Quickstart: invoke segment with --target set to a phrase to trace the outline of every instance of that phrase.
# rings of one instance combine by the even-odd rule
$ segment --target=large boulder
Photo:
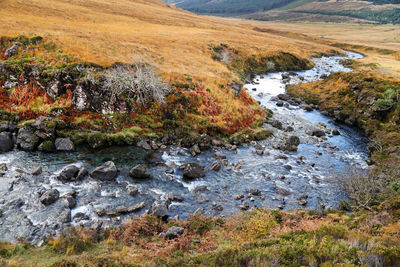
[[[55,141],[55,146],[57,151],[73,151],[75,149],[74,146],[73,142],[68,138],[57,138]]]
[[[91,177],[98,180],[105,181],[111,181],[115,179],[117,175],[117,169],[114,163],[115,162],[109,161],[107,162],[106,162],[102,165],[96,168],[90,173],[90,177]]]
[[[37,136],[43,139],[52,139],[54,136],[55,132],[56,124],[52,119],[48,117],[40,116],[33,122],[31,126],[36,129],[35,133]]]
[[[13,149],[14,145],[11,134],[7,132],[4,132],[0,133],[0,152],[7,152]]]
[[[58,200],[60,195],[58,190],[56,189],[52,189],[47,191],[40,197],[40,202],[45,205],[49,205],[57,201]]]
[[[37,148],[39,141],[39,137],[35,135],[33,131],[29,127],[26,127],[22,128],[18,131],[17,142],[18,147],[22,150],[29,151],[33,151]]]
[[[204,177],[206,173],[206,170],[204,166],[198,163],[193,162],[191,163],[187,163],[180,166],[180,167],[183,171],[183,177],[187,179],[194,179]]]
[[[79,168],[73,165],[72,166],[68,166],[62,170],[60,174],[58,175],[57,179],[63,182],[68,182],[75,181],[78,174],[80,170]]]
[[[151,177],[151,176],[147,171],[142,165],[137,165],[130,170],[129,174],[132,178],[141,179],[146,179]]]

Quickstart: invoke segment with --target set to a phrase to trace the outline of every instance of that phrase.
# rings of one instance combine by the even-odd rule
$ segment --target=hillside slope
[[[325,22],[340,22],[373,23],[385,23],[398,24],[400,21],[400,5],[395,1],[388,1],[384,2],[380,1],[363,1],[353,0],[335,1],[331,0],[327,1],[309,1],[299,0],[277,9],[264,12],[260,12],[253,14],[245,15],[244,18],[273,21],[290,21],[294,22],[298,21]]]

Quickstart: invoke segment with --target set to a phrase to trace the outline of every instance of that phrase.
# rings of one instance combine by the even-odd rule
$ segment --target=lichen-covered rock
[[[57,151],[73,151],[75,149],[74,146],[73,142],[69,139],[71,138],[57,138],[55,141],[55,147]]]
[[[33,122],[31,126],[35,129],[35,134],[39,137],[43,139],[50,139],[54,137],[55,132],[56,124],[52,119],[48,117],[40,116]]]

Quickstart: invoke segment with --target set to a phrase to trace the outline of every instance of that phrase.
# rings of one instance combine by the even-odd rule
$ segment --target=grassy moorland
[[[248,128],[256,128],[265,116],[265,112],[243,92],[237,96],[228,86],[242,84],[246,75],[251,72],[264,72],[272,63],[273,69],[300,69],[310,67],[309,57],[313,55],[332,53],[336,48],[293,37],[287,38],[254,30],[251,25],[235,25],[217,18],[202,17],[181,10],[160,1],[125,0],[114,4],[100,0],[90,2],[82,1],[57,1],[35,0],[28,3],[24,1],[3,1],[0,5],[0,17],[3,53],[17,40],[10,37],[21,36],[33,37],[37,35],[44,37],[43,43],[33,45],[29,43],[19,48],[19,52],[11,57],[2,56],[2,64],[19,65],[16,69],[22,69],[40,63],[47,73],[39,76],[49,76],[57,72],[65,73],[78,64],[92,63],[105,67],[110,66],[116,62],[128,63],[139,62],[151,65],[157,72],[173,89],[173,93],[166,100],[166,105],[153,105],[134,114],[133,119],[129,116],[122,116],[119,122],[112,121],[118,131],[134,127],[129,133],[124,133],[122,137],[130,136],[132,132],[146,133],[160,137],[161,133],[177,128],[175,122],[182,129],[225,136],[244,131]],[[62,105],[45,103],[50,101],[46,95],[35,95],[23,102],[8,101],[5,106],[12,106],[11,111],[24,121],[42,115],[48,115],[52,108],[70,109],[67,102]],[[89,130],[102,130],[103,120],[96,114],[73,113],[69,112],[67,121]],[[172,125],[165,125],[161,115],[167,113],[176,120]],[[16,74],[32,86],[26,73],[20,72]],[[75,87],[81,80],[76,79],[65,84]],[[46,87],[48,80],[36,80]],[[69,91],[73,94],[73,88],[64,87],[62,91]],[[83,138],[71,135],[78,142]],[[112,136],[107,142],[114,143]],[[13,94],[9,89],[5,94]],[[188,101],[194,105],[187,105],[185,101]],[[37,106],[39,102],[46,104]],[[24,88],[28,91],[33,88]]]
[[[266,209],[249,211],[227,218],[210,218],[194,215],[186,221],[171,221],[167,223],[151,216],[139,217],[120,228],[98,231],[86,229],[75,229],[65,236],[51,240],[44,247],[34,248],[23,242],[16,244],[0,243],[0,265],[5,266],[302,266],[398,266],[400,262],[400,199],[398,191],[400,187],[399,164],[399,50],[399,29],[389,25],[371,26],[315,24],[282,24],[196,16],[157,1],[121,1],[111,4],[107,1],[58,1],[35,0],[28,3],[24,1],[4,1],[0,3],[0,36],[21,36],[14,39],[6,37],[1,38],[1,62],[23,76],[26,69],[35,66],[46,73],[71,71],[71,66],[88,64],[100,71],[108,71],[107,67],[116,62],[130,63],[139,59],[155,67],[162,79],[170,84],[174,92],[167,97],[165,105],[153,104],[121,118],[71,110],[73,88],[66,88],[65,94],[51,100],[42,89],[34,83],[18,84],[13,88],[1,91],[2,115],[18,115],[25,123],[39,115],[48,115],[55,110],[67,110],[56,119],[80,126],[79,131],[103,131],[110,120],[119,128],[117,133],[107,130],[116,139],[168,131],[161,115],[165,107],[178,118],[171,128],[194,128],[200,132],[218,126],[227,135],[252,127],[257,127],[265,114],[247,94],[236,95],[227,88],[230,83],[242,81],[246,73],[266,71],[266,63],[272,62],[280,69],[309,67],[308,57],[345,47],[368,55],[358,62],[346,62],[357,70],[353,73],[335,74],[326,80],[289,88],[289,92],[319,105],[321,109],[343,121],[363,129],[373,142],[370,163],[378,167],[368,176],[360,175],[351,179],[357,183],[347,185],[351,202],[343,202],[340,211],[274,211]],[[184,234],[170,239],[161,235],[171,226],[184,227]],[[16,55],[5,57],[5,51],[16,40],[23,44]],[[30,38],[38,35],[45,37],[40,41]],[[252,114],[245,124],[243,114]],[[237,125],[229,125],[235,117]]]

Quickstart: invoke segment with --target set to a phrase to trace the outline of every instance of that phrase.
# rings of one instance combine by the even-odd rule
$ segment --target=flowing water
[[[290,81],[282,80],[282,72],[258,76],[253,83],[245,86],[252,96],[264,106],[274,111],[273,119],[281,121],[285,130],[290,125],[295,131],[289,132],[275,128],[265,123],[266,128],[274,129],[274,136],[266,140],[240,147],[236,151],[224,150],[208,150],[193,158],[187,149],[176,147],[169,147],[161,152],[163,164],[153,165],[146,163],[147,152],[137,147],[112,147],[92,152],[82,151],[71,153],[46,154],[38,152],[14,151],[0,155],[0,163],[6,163],[9,169],[5,176],[0,179],[0,203],[3,213],[0,219],[0,239],[12,241],[19,237],[26,237],[30,241],[37,242],[46,236],[60,233],[66,226],[81,224],[88,226],[101,223],[104,227],[121,224],[125,220],[147,211],[155,200],[166,200],[168,193],[179,195],[185,199],[181,202],[172,201],[169,207],[170,216],[186,217],[198,210],[207,215],[228,215],[238,212],[245,201],[251,206],[288,209],[304,208],[309,209],[318,209],[322,207],[337,207],[340,201],[346,197],[332,177],[345,176],[351,169],[367,169],[366,140],[357,130],[335,123],[317,111],[307,112],[297,106],[287,105],[279,108],[271,98],[285,91],[285,83],[298,83],[318,80],[322,75],[340,71],[348,72],[352,70],[341,65],[340,60],[347,58],[361,58],[359,54],[348,52],[346,57],[325,57],[314,59],[315,67],[310,70],[293,73]],[[65,166],[73,165],[86,167],[90,171],[108,159],[114,161],[120,171],[116,182],[102,182],[87,178],[83,181],[63,184],[55,178]],[[71,223],[61,223],[59,217],[66,209],[61,199],[47,207],[40,204],[38,192],[55,187],[63,195],[76,191],[77,207],[71,210],[72,218],[79,212],[89,217],[79,221],[73,219]],[[228,164],[217,171],[208,171],[205,177],[191,181],[184,181],[178,165],[188,162],[199,162],[208,168],[215,159],[213,154],[217,152],[226,156]],[[106,217],[99,217],[95,211],[101,209],[113,210],[118,206],[131,206],[140,202],[145,202],[145,208],[138,212],[122,216]],[[139,163],[146,165],[154,178],[141,181],[130,178],[128,174],[129,169]],[[337,128],[341,134],[323,139],[311,136],[305,132],[321,126],[321,122],[329,129]],[[276,148],[290,135],[299,136],[301,143],[297,152],[287,153]],[[139,189],[139,194],[132,196],[127,193],[127,185],[136,185]],[[28,175],[37,166],[42,166],[44,172],[38,176]],[[251,189],[257,189],[261,191],[260,195],[248,196]],[[238,194],[243,194],[244,198],[238,201],[233,197]],[[261,149],[269,152],[261,155],[254,152]],[[174,168],[174,174],[167,174],[166,169]],[[306,200],[307,204],[298,202],[300,199]]]

